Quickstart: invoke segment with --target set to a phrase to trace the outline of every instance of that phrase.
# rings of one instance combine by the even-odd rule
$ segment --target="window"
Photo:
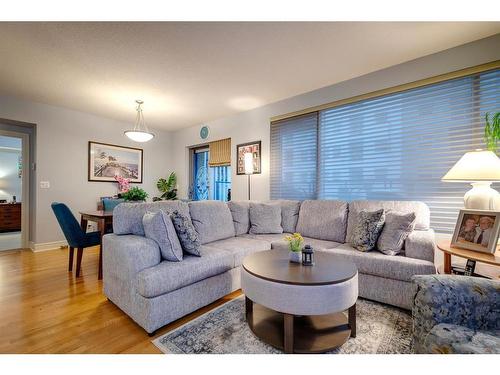
[[[306,125],[303,118],[289,119],[271,124],[271,155],[277,154],[271,166],[271,195],[273,199],[285,198],[300,199],[310,198],[351,200],[358,199],[402,200],[421,200],[427,203],[431,210],[431,226],[440,233],[452,233],[458,212],[463,205],[463,196],[469,188],[469,184],[441,182],[441,178],[465,152],[478,148],[483,148],[484,113],[498,111],[500,107],[500,69],[396,93],[319,111],[309,116],[317,121],[311,121]],[[298,175],[307,176],[302,183],[317,173],[315,188],[295,190],[282,186],[290,182],[282,172],[295,169],[293,185],[299,182]],[[317,134],[317,140],[305,154],[302,142],[296,147],[293,140],[308,132]],[[318,155],[313,164],[313,159],[308,153]],[[307,158],[310,164],[306,167],[304,162]],[[284,178],[273,178],[274,174]]]
[[[210,152],[208,147],[193,149],[192,152],[192,173],[191,171],[192,184],[190,196],[192,200],[213,200],[228,201],[230,196],[231,182],[231,167],[226,165],[222,166],[209,166]]]
[[[312,199],[316,197],[317,183],[317,138],[318,134],[317,125],[317,113],[315,113],[276,122],[271,124],[271,151],[270,160],[271,172],[270,176],[271,182],[271,195],[272,199],[284,198],[293,199]]]

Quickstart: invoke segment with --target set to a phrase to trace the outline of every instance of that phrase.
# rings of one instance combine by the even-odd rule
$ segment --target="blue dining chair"
[[[76,277],[80,276],[83,249],[86,248],[101,245],[101,234],[99,231],[86,233],[85,229],[82,229],[80,225],[68,207],[62,203],[55,202],[50,205],[68,243],[69,249],[69,265],[68,270],[72,272],[74,249],[77,248]]]

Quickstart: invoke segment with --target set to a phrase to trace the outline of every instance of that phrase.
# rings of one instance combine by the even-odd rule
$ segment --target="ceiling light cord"
[[[143,113],[142,106],[144,102],[141,100],[136,100],[137,105],[136,110],[136,119],[133,130],[125,131],[124,134],[129,138],[134,141],[139,142],[146,142],[150,140],[154,137],[154,134],[150,132],[146,124]]]

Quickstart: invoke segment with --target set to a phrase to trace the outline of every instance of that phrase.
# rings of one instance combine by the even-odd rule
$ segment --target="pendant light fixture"
[[[141,100],[136,100],[137,106],[136,110],[137,112],[136,121],[133,130],[128,130],[124,132],[127,137],[136,142],[146,142],[150,140],[154,137],[154,134],[150,132],[146,125],[141,107],[144,102]]]

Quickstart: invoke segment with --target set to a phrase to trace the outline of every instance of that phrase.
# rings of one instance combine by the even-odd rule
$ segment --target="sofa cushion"
[[[233,237],[235,232],[232,215],[226,203],[219,201],[195,201],[193,202],[189,202],[189,209],[192,223],[199,235],[201,243],[204,244],[218,240]]]
[[[276,201],[281,207],[281,225],[284,232],[292,233],[296,232],[296,228],[298,219],[301,202],[294,200],[280,200]]]
[[[333,241],[343,243],[345,239],[347,222],[348,206],[346,202],[335,200],[305,200],[300,204],[299,216],[296,228],[296,232],[300,233],[304,236],[322,240]]]
[[[249,202],[243,202],[231,201],[227,203],[230,210],[232,217],[235,231],[235,235],[247,234],[250,228],[249,207]]]
[[[200,249],[201,257],[190,256],[190,255],[185,256],[182,262],[172,262],[164,261],[154,267],[148,268],[140,272],[136,275],[135,284],[137,292],[144,297],[151,298],[167,293],[230,270],[233,266],[234,260],[232,256],[229,252],[219,249],[202,246]]]
[[[168,213],[172,213],[173,211],[177,211],[184,215],[189,216],[189,209],[187,203],[179,200],[174,201],[162,201],[150,203],[122,203],[116,206],[113,211],[113,232],[118,235],[131,234],[143,236],[145,235],[142,221],[143,217],[146,212],[157,212],[161,210]]]
[[[415,213],[402,214],[394,211],[387,211],[386,216],[385,223],[381,233],[377,241],[377,249],[381,252],[387,255],[396,255],[402,253],[403,251],[404,242],[413,230],[415,225],[416,217]]]
[[[233,267],[237,267],[242,264],[243,260],[246,256],[255,252],[269,250],[271,249],[271,245],[269,241],[240,236],[236,237],[230,238],[229,239],[221,240],[210,243],[206,245],[215,248],[223,250],[230,252],[233,256],[234,264],[233,262]]]
[[[253,234],[264,234],[283,233],[283,229],[281,225],[281,206],[276,203],[262,203],[250,202],[249,206],[250,226],[249,232]]]
[[[170,215],[162,211],[157,212],[147,212],[143,218],[143,224],[145,233],[145,237],[152,239],[158,243],[163,259],[170,261],[181,261],[183,258],[183,251],[173,224]]]
[[[416,201],[386,201],[364,200],[357,200],[349,203],[349,215],[347,227],[347,233],[346,242],[352,243],[351,234],[355,219],[359,211],[363,210],[370,211],[374,211],[382,208],[387,211],[391,210],[405,214],[413,212],[416,214],[415,230],[425,230],[429,229],[430,221],[430,212],[428,207],[425,203]]]
[[[183,250],[189,254],[196,256],[200,256],[200,247],[201,245],[198,234],[195,229],[191,221],[188,216],[183,215],[177,211],[174,211],[171,215],[171,219],[175,229]]]
[[[284,232],[283,233],[275,234],[251,234],[253,233],[244,234],[237,237],[249,238],[267,241],[267,242],[272,243],[274,242],[283,240],[286,235],[290,235],[292,233],[288,233]]]
[[[332,241],[320,240],[308,237],[304,237],[304,245],[310,245],[314,251],[320,250],[324,250],[333,248],[337,247],[342,244],[337,242]],[[282,239],[277,241],[273,241],[271,244],[273,250],[278,249],[282,249],[289,250],[288,242]]]
[[[410,282],[412,276],[423,274],[436,274],[436,269],[434,264],[424,260],[409,258],[402,256],[387,256],[377,251],[364,252],[360,252],[347,244],[343,244],[335,248],[326,250],[342,259],[351,261],[355,263],[360,273],[398,280]]]
[[[365,252],[372,250],[376,247],[377,241],[385,221],[385,214],[383,208],[374,212],[370,212],[363,210],[358,213],[352,233],[352,241],[351,245],[358,250]]]

